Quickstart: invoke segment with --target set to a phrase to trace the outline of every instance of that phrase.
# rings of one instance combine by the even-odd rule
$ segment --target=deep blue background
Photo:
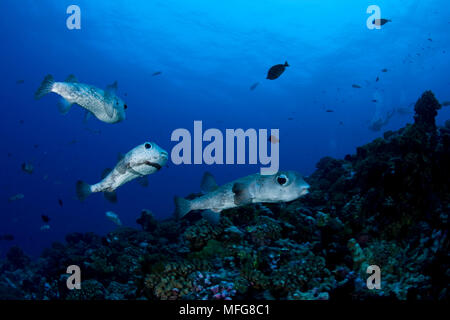
[[[13,244],[21,245],[29,254],[36,255],[53,240],[61,240],[66,233],[76,231],[108,232],[115,227],[103,214],[109,210],[116,212],[125,225],[136,226],[135,221],[143,207],[153,211],[158,218],[169,217],[173,211],[173,196],[198,192],[202,172],[210,170],[220,183],[259,171],[259,166],[176,166],[172,164],[150,177],[150,185],[146,190],[133,181],[118,190],[119,204],[108,204],[99,193],[80,204],[74,197],[75,183],[78,178],[95,184],[104,168],[114,166],[118,152],[125,152],[147,140],[154,141],[169,152],[174,145],[170,140],[171,132],[177,128],[193,129],[193,120],[202,120],[205,128],[280,128],[280,148],[281,168],[299,171],[306,175],[313,172],[316,162],[324,156],[342,157],[390,129],[396,129],[413,120],[411,116],[397,116],[380,132],[372,132],[366,127],[376,112],[386,112],[396,107],[408,107],[424,90],[432,89],[440,101],[449,100],[449,42],[450,12],[447,0],[421,1],[376,1],[385,17],[394,20],[380,30],[368,30],[366,8],[374,1],[295,1],[291,0],[243,1],[239,0],[89,1],[25,1],[1,0],[0,5],[0,71],[1,130],[0,233],[13,233],[17,240],[11,242],[0,241],[0,256]],[[110,126],[92,118],[87,126],[102,133],[94,135],[83,126],[83,110],[76,106],[65,116],[59,115],[56,105],[58,98],[53,93],[36,102],[32,95],[48,72],[61,82],[72,72],[81,81],[101,87],[118,80],[119,94],[129,106],[126,122]],[[80,5],[82,14],[82,30],[66,29],[66,8],[71,4]],[[288,60],[291,66],[277,81],[264,80],[268,67]],[[44,232],[40,231],[42,213],[51,216],[51,230]],[[25,161],[33,163],[35,170],[32,176],[22,172],[20,166]],[[25,199],[10,203],[8,197],[23,192]],[[438,124],[449,118],[450,110],[441,110]],[[261,83],[253,92],[248,89],[255,82]],[[57,203],[59,197],[65,202],[62,208]],[[351,84],[360,84],[362,89],[353,89]],[[163,71],[162,75],[153,77],[155,71]]]

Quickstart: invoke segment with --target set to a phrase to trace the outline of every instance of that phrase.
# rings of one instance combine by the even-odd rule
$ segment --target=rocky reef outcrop
[[[147,209],[137,221],[143,229],[120,228],[104,237],[78,233],[67,235],[65,243],[57,243],[44,251],[38,261],[32,261],[17,247],[12,248],[0,265],[0,299],[210,299],[217,300],[244,299],[357,300],[378,299],[401,300],[449,300],[449,265],[450,161],[450,128],[436,126],[435,117],[441,106],[429,90],[416,102],[414,122],[395,132],[391,131],[340,160],[327,157],[318,162],[317,169],[307,180],[311,187],[311,194],[289,204],[251,205],[224,211],[219,225],[212,225],[196,215],[180,220],[157,221]],[[65,285],[67,265],[81,266],[83,282],[81,290],[69,291]],[[367,268],[372,264],[381,268],[381,289],[369,290],[366,284]]]

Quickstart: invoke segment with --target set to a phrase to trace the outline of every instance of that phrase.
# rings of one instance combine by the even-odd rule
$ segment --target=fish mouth
[[[301,187],[300,192],[300,196],[303,196],[309,193],[309,190],[310,186],[303,186],[305,187]]]
[[[154,162],[146,161],[145,164],[149,166],[153,167],[158,170],[159,170],[163,167],[159,164]]]

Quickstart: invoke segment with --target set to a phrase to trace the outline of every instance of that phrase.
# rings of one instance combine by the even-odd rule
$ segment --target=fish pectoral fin
[[[62,114],[64,115],[68,113],[73,104],[68,101],[67,100],[62,98],[58,103],[58,111]]]
[[[117,203],[117,195],[115,191],[110,191],[112,192],[105,192],[103,193],[106,200],[107,200],[112,203]]]
[[[218,188],[218,186],[212,174],[208,172],[205,172],[202,179],[201,184],[201,190],[206,193],[214,191]]]
[[[65,82],[72,83],[77,83],[79,82],[76,77],[72,74],[71,74],[66,78]]]
[[[125,159],[124,157],[123,159],[119,161],[119,162],[116,166],[117,171],[121,174],[125,174],[129,168],[129,165]]]
[[[104,110],[108,117],[112,118],[113,116],[114,118],[114,108],[110,102],[109,104],[110,99],[105,96],[106,102],[105,100],[104,106]]]
[[[92,114],[89,110],[86,110],[85,113],[83,121],[84,124],[88,124],[87,123]]]
[[[220,213],[216,211],[210,210],[206,210],[201,213],[202,217],[207,220],[207,221],[213,225],[218,225],[220,222]]]
[[[143,187],[148,187],[149,185],[149,183],[148,176],[144,176],[137,178],[137,182]]]
[[[104,169],[101,175],[101,179],[105,179],[108,174],[109,174],[113,171],[112,170],[111,168],[108,168]]]
[[[246,185],[242,183],[235,183],[233,186],[232,191],[234,194],[234,203],[237,205],[243,205],[252,203],[252,197],[247,186],[248,185]]]

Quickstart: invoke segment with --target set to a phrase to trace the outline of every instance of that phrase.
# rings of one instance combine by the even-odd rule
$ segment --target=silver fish
[[[87,198],[90,194],[98,192],[103,192],[106,199],[112,202],[117,202],[117,197],[114,191],[124,184],[134,179],[146,179],[147,176],[158,171],[167,163],[168,157],[168,153],[153,142],[145,142],[130,151],[120,159],[114,169],[105,169],[102,175],[102,181],[94,185],[90,185],[82,181],[78,181],[76,185],[76,191],[78,199],[82,201]]]
[[[206,194],[192,200],[175,197],[175,201],[176,209],[175,214],[177,218],[181,218],[193,210],[207,210],[219,213],[223,210],[253,203],[279,203],[292,201],[307,194],[310,186],[303,179],[299,173],[292,171],[281,171],[274,175],[264,175],[256,174],[241,178],[219,187],[210,173],[205,173],[202,182],[202,189]]]
[[[122,223],[118,215],[115,213],[111,211],[107,211],[105,214],[106,217],[111,221],[118,226],[122,226]]]
[[[53,75],[47,75],[36,92],[35,99],[39,99],[51,92],[61,95],[62,99],[58,105],[59,113],[66,114],[74,103],[86,109],[86,120],[91,113],[100,120],[107,123],[116,123],[124,120],[126,116],[125,113],[127,106],[116,94],[117,88],[117,81],[110,85],[104,90],[98,88],[91,85],[79,83],[75,77],[71,75],[63,82],[55,82]]]

